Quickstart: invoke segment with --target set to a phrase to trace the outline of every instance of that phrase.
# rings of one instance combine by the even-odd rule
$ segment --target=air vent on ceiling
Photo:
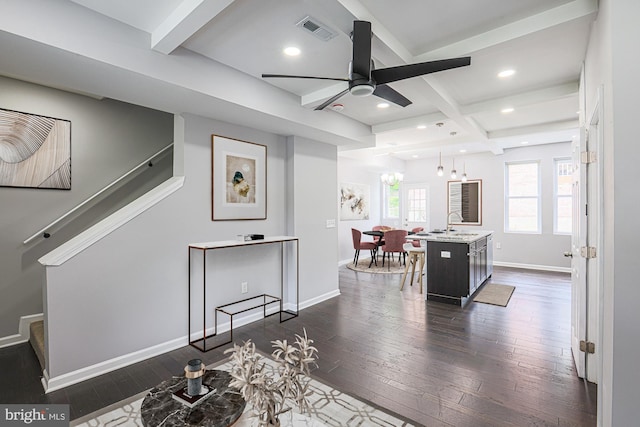
[[[295,25],[298,26],[313,34],[316,37],[324,41],[327,41],[337,36],[339,34],[315,18],[307,16]]]

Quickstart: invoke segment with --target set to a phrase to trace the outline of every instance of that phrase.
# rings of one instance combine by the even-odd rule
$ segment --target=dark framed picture
[[[71,121],[4,109],[0,109],[0,186],[69,190],[71,186]]]
[[[212,220],[255,220],[266,219],[266,146],[216,135],[212,135]]]

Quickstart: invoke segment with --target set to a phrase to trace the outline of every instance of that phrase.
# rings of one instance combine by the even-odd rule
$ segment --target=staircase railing
[[[90,197],[67,212],[23,241],[23,244],[27,244],[39,237],[48,238],[51,236],[48,230],[50,230],[70,216],[87,205],[100,196],[136,172],[143,167],[152,165],[153,161],[157,158],[162,156],[173,147],[174,143],[171,143],[147,159],[142,162],[120,177],[94,194]]]

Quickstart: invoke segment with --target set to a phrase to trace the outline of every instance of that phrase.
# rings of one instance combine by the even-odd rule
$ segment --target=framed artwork
[[[253,220],[266,219],[266,146],[216,135],[212,135],[212,220]]]
[[[0,186],[71,190],[71,121],[9,110],[0,109]]]
[[[461,225],[482,225],[482,180],[469,180],[465,182],[459,181],[448,181],[448,213],[456,213],[459,215],[452,215],[450,224]]]
[[[365,184],[349,183],[340,183],[340,220],[364,220],[369,219],[370,197],[370,186]]]

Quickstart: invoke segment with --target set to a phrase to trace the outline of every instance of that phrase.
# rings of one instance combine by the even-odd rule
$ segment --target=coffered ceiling
[[[173,112],[199,114],[285,134],[295,134],[338,145],[343,152],[385,154],[404,159],[450,153],[491,151],[499,155],[505,147],[568,141],[578,132],[579,80],[590,29],[597,12],[597,0],[404,0],[400,2],[381,0],[95,0],[28,1],[8,0],[4,18],[0,15],[1,74],[100,96],[115,98]],[[413,102],[407,107],[378,108],[381,98],[346,95],[321,112],[313,108],[346,87],[346,82],[300,79],[261,79],[261,73],[290,74],[346,78],[352,54],[350,35],[354,19],[372,22],[372,55],[376,68],[470,55],[472,65],[388,84]],[[308,16],[334,36],[325,42],[297,24]],[[300,55],[292,57],[283,54],[284,47],[299,47]],[[497,77],[504,69],[516,72],[509,77]],[[69,65],[65,73],[58,69],[61,61]],[[42,67],[53,62],[57,65],[44,72]],[[10,42],[18,49],[9,49],[4,42]]]

